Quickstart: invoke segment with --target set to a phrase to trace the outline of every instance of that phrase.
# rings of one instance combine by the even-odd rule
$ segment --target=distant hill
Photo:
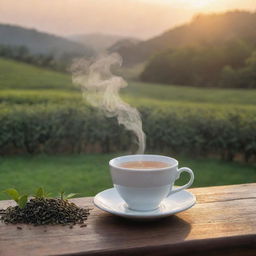
[[[120,48],[125,47],[132,47],[136,45],[141,42],[140,40],[131,38],[125,38],[127,39],[123,39],[118,41],[114,44],[109,47],[108,50],[108,51],[113,52],[118,51]]]
[[[63,54],[72,54],[76,55],[78,54],[87,56],[91,56],[93,53],[92,49],[76,42],[71,41],[65,38],[64,38],[50,34],[37,31],[38,30],[24,28],[19,26],[0,24],[0,45],[19,46],[26,46],[31,53],[40,54],[52,54],[57,57]]]
[[[240,38],[248,41],[254,43],[256,42],[256,13],[252,13],[244,11],[232,11],[227,13],[217,14],[211,14],[205,15],[201,14],[193,18],[193,19],[190,23],[179,26],[151,39],[144,41],[134,45],[133,44],[127,45],[120,45],[120,47],[115,47],[115,51],[119,52],[124,57],[124,64],[131,65],[145,61],[151,56],[161,51],[171,48],[193,45],[209,45],[221,43],[228,40]]]
[[[96,51],[98,52],[106,50],[110,47],[115,44],[119,41],[128,40],[139,41],[138,39],[132,38],[127,37],[118,35],[102,34],[82,34],[80,35],[71,35],[69,38],[69,39],[84,45],[92,48]]]

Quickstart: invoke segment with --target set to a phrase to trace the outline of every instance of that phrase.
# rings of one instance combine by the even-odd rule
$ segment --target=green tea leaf
[[[53,193],[44,192],[44,197],[48,197]]]
[[[74,197],[78,194],[76,193],[71,193],[69,194],[64,197],[65,199],[69,199]]]
[[[28,195],[24,195],[20,197],[18,201],[18,204],[20,208],[24,208],[28,200]]]
[[[40,189],[39,187],[35,194],[35,197],[39,198],[43,198],[44,196],[44,190],[41,186]]]
[[[60,194],[60,199],[63,200],[64,200],[64,191],[61,191]]]
[[[9,197],[10,197],[17,202],[19,201],[19,199],[20,195],[16,189],[11,188],[4,191]]]

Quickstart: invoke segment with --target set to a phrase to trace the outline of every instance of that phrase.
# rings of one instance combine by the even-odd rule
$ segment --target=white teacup
[[[138,211],[150,211],[158,208],[162,200],[172,194],[187,188],[191,186],[194,179],[194,175],[192,170],[186,167],[178,168],[178,162],[176,159],[164,156],[156,155],[129,155],[125,156],[119,157],[113,159],[109,162],[113,184],[120,195],[127,204],[130,209]],[[122,164],[128,162],[136,162],[138,161],[162,162],[168,164],[168,166],[163,168],[139,169],[121,167]],[[188,172],[190,175],[190,179],[188,183],[178,188],[173,188],[174,183],[180,176],[180,172]]]

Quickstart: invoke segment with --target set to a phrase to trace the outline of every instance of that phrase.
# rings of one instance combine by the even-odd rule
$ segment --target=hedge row
[[[0,90],[0,105],[1,103],[12,104],[25,104],[29,105],[36,104],[63,104],[71,102],[75,102],[79,101],[82,102],[82,96],[80,91],[74,91],[76,90],[70,91],[66,90],[51,90],[53,89],[47,90],[20,90],[16,89],[14,90]]]
[[[130,144],[133,138],[131,133],[118,126],[115,118],[106,118],[100,113],[90,108],[80,104],[73,103],[63,105],[55,104],[15,105],[1,104],[0,123],[0,154],[29,153],[70,153],[93,152],[113,152],[135,150],[135,145]],[[144,130],[147,136],[147,152],[184,153],[195,156],[216,155],[226,159],[231,160],[238,156],[242,157],[247,161],[251,159],[255,160],[256,152],[256,110],[239,110],[230,108],[222,111],[209,108],[185,106],[181,107],[152,107],[140,106],[139,110],[142,114]]]

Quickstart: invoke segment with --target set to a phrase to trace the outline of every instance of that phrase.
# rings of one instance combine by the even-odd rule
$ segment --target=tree
[[[251,55],[245,62],[245,66],[239,69],[234,69],[230,66],[226,66],[223,68],[221,78],[219,84],[220,87],[224,87],[243,88],[256,88],[256,51],[254,51]]]
[[[233,83],[233,82],[237,77],[236,72],[242,68],[247,66],[248,70],[243,70],[243,75],[247,79],[247,76],[251,77],[252,69],[250,62],[254,62],[254,60],[249,60],[248,58],[251,54],[253,50],[253,45],[243,40],[232,40],[234,41],[229,41],[224,44],[219,44],[208,46],[207,45],[201,46],[187,47],[172,49],[158,54],[150,59],[141,75],[141,80],[149,82],[158,82],[170,84],[188,85],[206,87],[216,86],[225,87],[241,87],[237,82]],[[250,80],[253,78],[248,78]]]

